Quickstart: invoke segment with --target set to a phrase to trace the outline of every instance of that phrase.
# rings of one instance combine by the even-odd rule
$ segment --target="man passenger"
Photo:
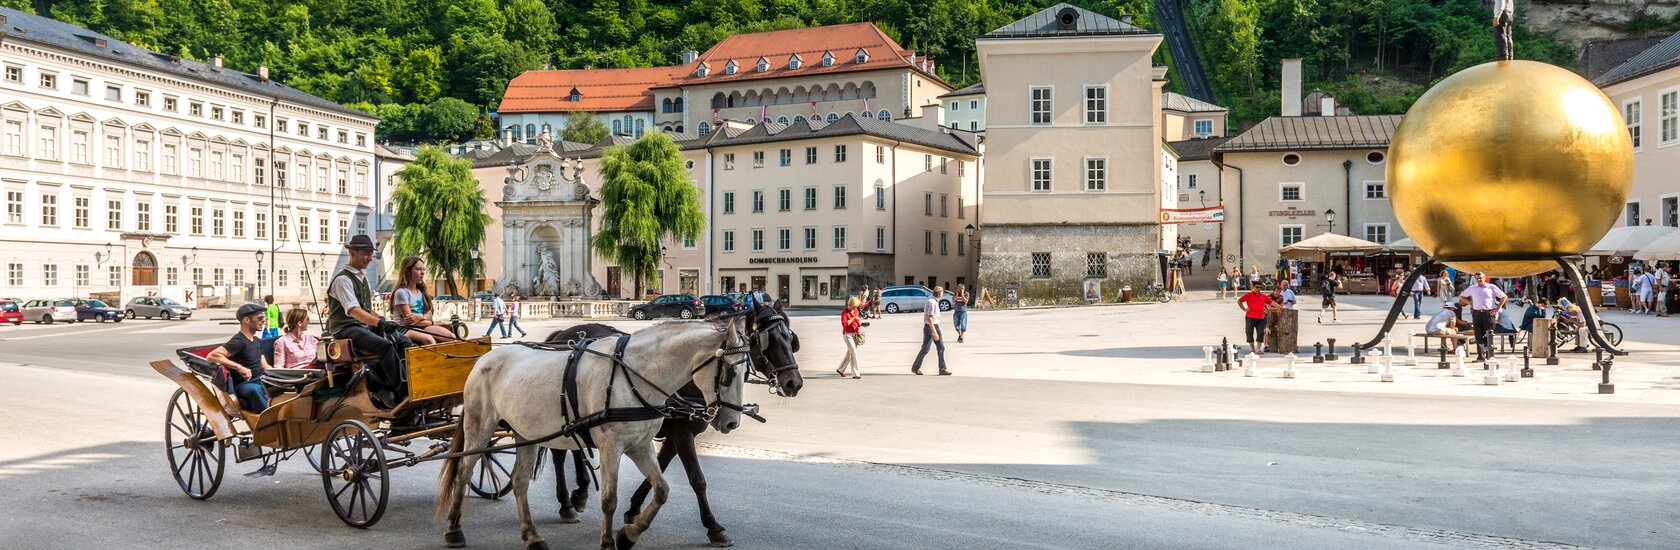
[[[269,399],[261,380],[265,370],[269,365],[258,343],[258,334],[267,323],[265,307],[249,302],[238,309],[236,315],[240,330],[226,342],[209,353],[206,359],[227,369],[229,387],[238,399],[241,408],[248,412],[259,413],[268,407]]]

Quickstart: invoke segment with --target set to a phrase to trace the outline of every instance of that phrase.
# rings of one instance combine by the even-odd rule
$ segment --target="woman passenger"
[[[432,298],[425,289],[426,267],[425,261],[417,256],[408,256],[401,262],[398,274],[397,287],[392,293],[391,306],[392,317],[399,319],[406,325],[413,327],[405,335],[417,345],[429,345],[437,343],[440,337],[446,341],[453,341],[455,337],[448,328],[433,324],[431,317],[433,310]]]
[[[309,323],[308,311],[301,308],[293,308],[286,313],[284,324],[285,332],[275,341],[273,368],[290,369],[312,368],[316,355],[318,338],[306,333]]]

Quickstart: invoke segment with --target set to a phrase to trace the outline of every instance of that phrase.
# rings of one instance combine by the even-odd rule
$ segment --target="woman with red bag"
[[[859,366],[856,354],[856,348],[862,336],[860,331],[862,324],[859,311],[860,301],[855,297],[849,297],[846,307],[841,314],[842,333],[846,350],[846,354],[836,373],[845,378],[848,364],[851,368],[851,378],[860,380]]]

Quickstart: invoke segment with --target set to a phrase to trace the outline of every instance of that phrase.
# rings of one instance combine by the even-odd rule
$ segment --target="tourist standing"
[[[846,354],[836,372],[843,378],[847,376],[847,365],[851,367],[851,378],[860,379],[859,365],[856,355],[858,342],[861,338],[861,312],[862,302],[856,297],[849,297],[840,317],[843,341],[846,348]]]
[[[493,320],[491,325],[487,329],[485,336],[489,337],[497,328],[501,328],[501,337],[505,339],[509,337],[509,333],[505,324],[506,304],[498,292],[493,298],[492,304]]]
[[[274,300],[272,295],[266,295],[262,298],[265,304],[265,311],[266,325],[261,334],[261,338],[265,339],[272,338],[276,338],[280,336],[281,316],[278,306],[274,304]]]
[[[1457,294],[1454,284],[1448,270],[1443,270],[1440,274],[1436,282],[1438,295],[1441,298],[1443,306],[1450,304]]]
[[[1662,265],[1654,272],[1656,283],[1656,315],[1660,317],[1666,317],[1670,315],[1668,304],[1670,293],[1670,289],[1673,279],[1670,273],[1670,269],[1668,265]]]
[[[911,369],[913,374],[921,375],[921,365],[931,346],[937,347],[939,375],[950,375],[944,356],[945,349],[941,338],[940,327],[940,310],[939,303],[944,294],[944,287],[934,287],[933,296],[923,305],[923,342],[919,353]]]
[[[1635,279],[1638,292],[1638,300],[1640,304],[1638,313],[1645,314],[1654,314],[1655,288],[1655,277],[1647,270],[1641,269]]]
[[[1471,299],[1473,329],[1477,345],[1477,361],[1486,360],[1491,354],[1491,333],[1499,312],[1505,304],[1507,297],[1504,291],[1491,283],[1485,273],[1479,272],[1474,275],[1475,283],[1463,291],[1460,296]]]
[[[871,293],[869,285],[864,284],[856,296],[859,301],[859,307],[860,315],[867,316],[870,307]]]
[[[1322,298],[1320,311],[1316,322],[1322,324],[1322,316],[1325,309],[1329,309],[1332,314],[1332,323],[1339,323],[1339,316],[1336,297],[1338,290],[1343,284],[1334,271],[1327,271],[1321,280],[1320,287]]]
[[[967,307],[969,300],[965,285],[960,284],[956,286],[956,292],[952,300],[952,308],[954,327],[958,335],[957,343],[963,343],[967,328],[968,314]]]
[[[873,291],[873,296],[870,302],[871,312],[874,318],[879,319],[881,318],[882,298],[883,287],[877,286]]]
[[[1271,299],[1254,287],[1250,287],[1247,292],[1237,299],[1240,308],[1245,312],[1245,336],[1252,353],[1264,353],[1264,340],[1266,324],[1265,316],[1267,304],[1273,303]]]
[[[507,317],[508,321],[506,330],[510,335],[512,330],[517,330],[523,339],[527,334],[518,324],[518,320],[520,316],[520,309],[519,296],[515,293],[511,293],[507,311]]]
[[[1227,294],[1231,281],[1227,270],[1221,269],[1216,277],[1218,287],[1221,301],[1225,301],[1227,298]]]

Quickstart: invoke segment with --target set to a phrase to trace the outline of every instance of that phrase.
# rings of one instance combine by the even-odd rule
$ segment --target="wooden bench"
[[[1450,335],[1422,333],[1417,335],[1423,339],[1425,353],[1427,353],[1429,348],[1429,341],[1431,338],[1439,340],[1438,344],[1439,352],[1439,358],[1438,369],[1446,369],[1450,368],[1450,364],[1448,360],[1448,352],[1446,344],[1449,339],[1457,342],[1459,346],[1467,346],[1473,343],[1474,339],[1473,336],[1461,334]]]

